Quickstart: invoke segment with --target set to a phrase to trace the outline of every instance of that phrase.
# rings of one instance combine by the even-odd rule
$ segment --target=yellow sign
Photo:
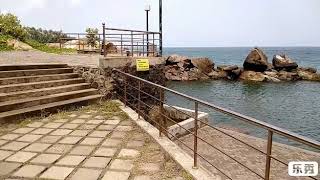
[[[149,59],[136,59],[136,67],[137,71],[149,71]]]

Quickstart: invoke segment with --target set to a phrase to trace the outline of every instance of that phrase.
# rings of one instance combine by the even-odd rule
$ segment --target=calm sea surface
[[[304,81],[294,82],[268,83],[251,83],[227,81],[216,81],[211,80],[199,82],[171,82],[167,85],[171,88],[187,94],[215,104],[255,118],[311,138],[320,142],[320,82],[308,82]],[[251,48],[164,48],[164,54],[177,54],[196,57],[203,56],[212,58],[216,65],[231,64],[242,65],[243,62]],[[316,67],[320,72],[320,48],[296,47],[294,48],[278,47],[263,48],[269,58],[270,63],[273,55],[277,53],[285,53],[291,57],[302,66]],[[211,123],[219,124],[242,129],[246,132],[260,136],[265,136],[265,131],[246,124],[217,112],[209,111],[211,118]],[[193,104],[182,99],[168,94],[167,101],[171,104],[192,108]],[[205,107],[201,107],[202,110],[208,111]]]

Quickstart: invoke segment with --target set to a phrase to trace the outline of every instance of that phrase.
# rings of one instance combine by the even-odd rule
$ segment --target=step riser
[[[68,66],[65,64],[38,64],[36,65],[12,65],[4,66],[0,66],[0,71],[4,71],[21,70],[38,69],[45,69],[60,68],[64,68]]]
[[[94,91],[80,92],[76,94],[65,95],[57,97],[55,97],[32,101],[30,102],[26,102],[13,104],[0,106],[0,112],[4,112],[14,110],[40,105],[45,104],[61,101],[66,100],[82,97],[91,95],[95,95],[99,93],[98,92],[97,90]]]
[[[37,84],[27,85],[19,85],[12,87],[0,87],[0,93],[6,93],[11,92],[24,91],[28,90],[37,89],[53,87],[66,85],[73,84],[83,83],[86,81],[83,79],[70,79],[72,80],[57,82],[46,82]]]
[[[62,105],[44,109],[40,110],[33,111],[24,113],[23,114],[13,115],[5,117],[0,117],[0,126],[1,124],[12,123],[16,123],[16,120],[20,119],[24,119],[29,117],[38,116],[47,116],[52,113],[56,113],[62,110],[75,109],[73,108],[78,107],[86,106],[88,105],[97,103],[100,99],[90,99],[92,100],[87,100],[70,104]]]
[[[18,71],[5,71],[1,72],[0,70],[0,78],[20,77],[23,76],[32,76],[43,75],[56,74],[73,73],[73,69],[69,68],[66,68],[62,69],[40,69],[36,70]]]
[[[33,97],[37,97],[49,95],[61,93],[66,92],[81,90],[90,88],[90,86],[88,85],[80,85],[78,86],[69,87],[50,90],[39,91],[33,92],[28,92],[26,93],[22,92],[18,94],[10,95],[0,95],[0,102],[15,100],[20,99],[28,98]]]
[[[14,84],[25,83],[38,82],[43,81],[58,80],[67,79],[76,78],[80,75],[76,74],[67,74],[63,75],[58,75],[48,76],[30,77],[27,76],[22,78],[21,77],[17,78],[4,79],[0,79],[0,85],[5,85]]]

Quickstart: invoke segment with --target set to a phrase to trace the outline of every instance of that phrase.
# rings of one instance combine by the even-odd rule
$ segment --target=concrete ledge
[[[161,57],[133,57],[119,56],[115,56],[113,57],[101,57],[99,60],[99,67],[104,69],[105,68],[114,68],[126,66],[128,64],[130,64],[130,66],[135,66],[136,64],[136,59],[149,59],[149,64],[152,65],[162,64],[165,60],[165,58]]]
[[[125,112],[126,112],[131,119],[141,128],[147,133],[160,145],[163,150],[167,153],[185,170],[191,175],[192,175],[194,179],[201,180],[221,180],[221,176],[215,175],[211,173],[201,165],[196,169],[193,168],[193,158],[189,155],[177,145],[169,139],[166,137],[159,137],[159,131],[153,126],[142,118],[138,119],[138,114],[133,110],[129,107],[125,107],[123,103],[118,100],[116,102],[120,103],[121,104],[120,108]]]

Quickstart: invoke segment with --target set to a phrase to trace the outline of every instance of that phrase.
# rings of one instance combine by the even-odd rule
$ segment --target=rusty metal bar
[[[77,38],[78,36],[78,49],[80,52],[80,47],[81,49],[80,44],[80,35],[78,34]]]
[[[127,76],[124,77],[125,89],[124,93],[125,103],[125,107],[127,104]]]
[[[105,58],[107,56],[106,47],[106,37],[105,32],[106,28],[105,27],[105,23],[101,24],[103,25],[103,45],[102,43],[103,49],[103,54]]]
[[[141,102],[140,104],[141,100],[141,92],[140,94],[141,86],[141,81],[138,81],[138,90],[139,88],[138,95],[138,119],[140,119],[141,106]]]
[[[143,41],[143,47],[142,45],[143,49],[142,52],[143,50],[143,57],[145,53],[145,46],[144,48],[145,43],[145,39],[144,35],[142,35]]]
[[[133,58],[134,55],[133,52],[134,54],[133,49],[133,33],[131,31],[131,53]]]
[[[160,32],[145,31],[137,30],[131,30],[125,29],[111,28],[106,28],[106,30],[119,31],[133,32],[137,32],[151,34],[160,34]]]
[[[266,161],[265,172],[265,180],[269,180],[270,174],[270,166],[271,160],[272,146],[273,132],[269,130],[268,133],[267,149]]]
[[[194,125],[194,164],[193,168],[197,169],[198,167],[198,158],[197,154],[198,152],[198,102],[195,102],[195,115],[194,120],[195,118]]]
[[[153,34],[153,45],[152,43],[153,56],[155,56],[154,45],[155,47],[155,34]]]
[[[121,56],[123,56],[123,35],[121,33],[120,37],[121,35]]]

